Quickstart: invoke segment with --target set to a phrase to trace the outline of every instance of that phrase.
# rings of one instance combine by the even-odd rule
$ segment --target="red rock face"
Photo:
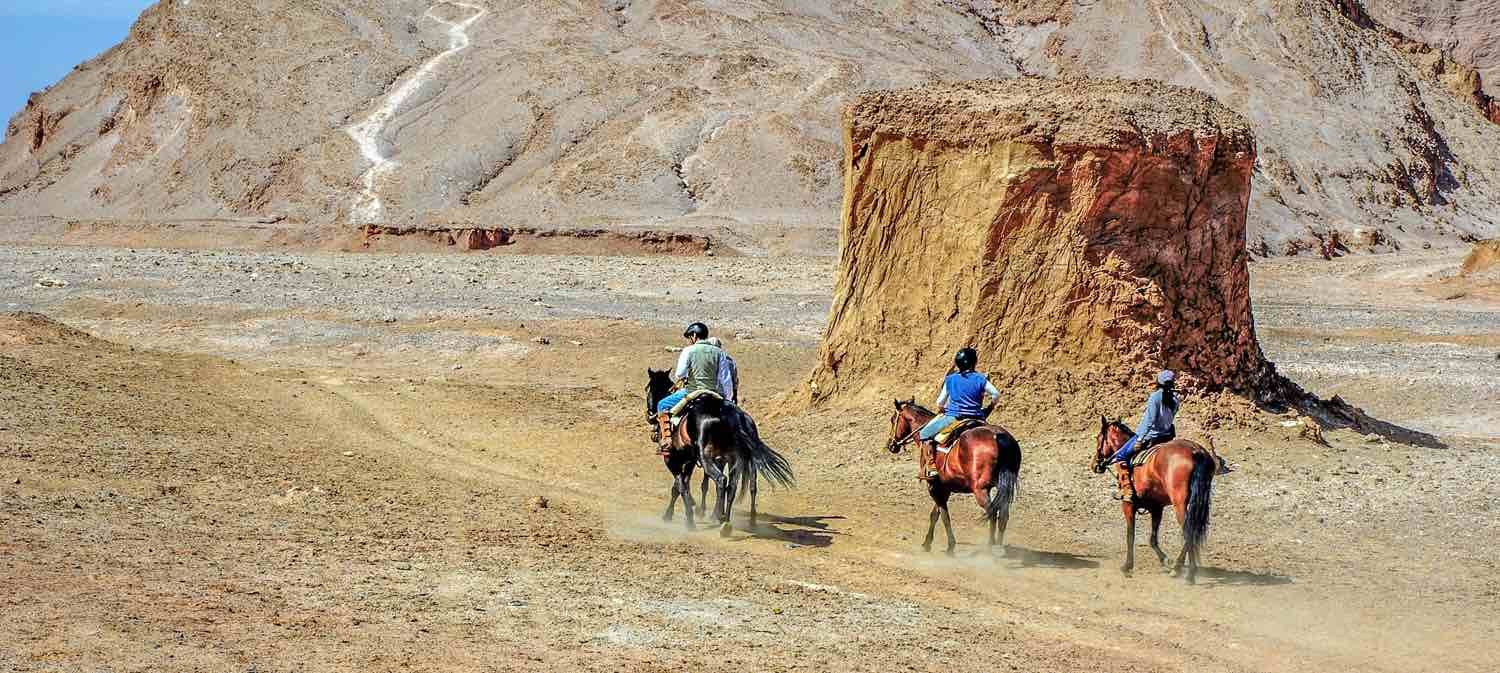
[[[858,98],[847,115],[842,265],[819,363],[803,391],[811,402],[863,402],[917,394],[927,399],[960,347],[980,349],[983,369],[1005,389],[1028,391],[1015,401],[1053,407],[1138,394],[1161,367],[1177,369],[1191,388],[1255,395],[1276,388],[1280,381],[1258,347],[1250,309],[1245,223],[1256,150],[1245,122],[1199,93],[1155,83],[1095,81],[1044,82],[1035,80],[956,87],[935,86]]]

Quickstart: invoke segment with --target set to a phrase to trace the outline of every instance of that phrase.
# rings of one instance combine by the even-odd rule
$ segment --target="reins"
[[[920,434],[921,428],[919,427],[907,435],[903,438],[892,443],[890,447],[897,448],[902,447],[914,441],[919,434]]]

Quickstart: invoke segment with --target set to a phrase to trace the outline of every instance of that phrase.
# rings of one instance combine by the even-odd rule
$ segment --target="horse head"
[[[653,441],[658,441],[659,428],[655,421],[657,404],[670,394],[673,386],[669,372],[665,370],[659,371],[647,368],[648,380],[645,388],[646,406],[646,423],[652,427]]]
[[[1132,435],[1129,429],[1118,419],[1112,422],[1107,417],[1100,415],[1100,427],[1097,439],[1096,449],[1091,461],[1091,469],[1098,474],[1103,474],[1107,468],[1106,461],[1116,453]]]
[[[919,418],[919,413],[925,413],[925,410],[915,403],[915,399],[911,398],[905,401],[893,400],[894,411],[890,418],[891,432],[887,447],[891,453],[900,453],[905,444],[910,443],[914,438],[926,421]]]

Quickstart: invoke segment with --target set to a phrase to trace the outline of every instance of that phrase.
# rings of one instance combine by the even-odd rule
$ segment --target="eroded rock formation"
[[[844,112],[845,164],[841,269],[820,360],[803,391],[807,402],[856,404],[912,394],[928,400],[958,347],[977,347],[985,369],[1007,393],[1007,408],[1030,404],[1058,411],[1139,392],[1161,366],[1181,371],[1189,389],[1275,396],[1282,383],[1258,345],[1250,309],[1245,227],[1256,147],[1247,121],[1200,92],[1149,81],[1024,79],[929,86],[861,95]]]
[[[1461,269],[1462,275],[1473,275],[1489,271],[1500,266],[1500,239],[1476,242],[1470,253],[1466,258]]]

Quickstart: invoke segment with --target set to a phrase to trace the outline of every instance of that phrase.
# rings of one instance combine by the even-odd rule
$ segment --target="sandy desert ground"
[[[830,258],[543,257],[490,254],[324,254],[8,246],[0,257],[0,565],[0,668],[20,671],[631,670],[1413,671],[1489,671],[1500,656],[1490,625],[1500,622],[1500,577],[1492,542],[1500,533],[1500,304],[1490,289],[1450,278],[1462,256],[1448,251],[1252,264],[1257,325],[1267,353],[1290,378],[1324,397],[1336,395],[1407,432],[1326,431],[1327,446],[1301,436],[1297,417],[1266,415],[1213,431],[1218,449],[1241,468],[1217,481],[1206,573],[1196,587],[1158,573],[1144,560],[1131,578],[1119,573],[1123,535],[1109,480],[1086,471],[1094,420],[998,416],[1019,438],[1026,456],[1005,558],[984,553],[977,507],[955,506],[960,552],[954,560],[917,548],[927,508],[909,456],[885,453],[885,409],[854,415],[791,409],[779,400],[811,367],[836,265]],[[745,375],[747,405],[798,472],[796,490],[761,493],[763,524],[725,539],[659,519],[669,485],[642,423],[643,368],[669,364],[681,323],[703,318],[725,336]],[[1190,399],[1181,424],[1201,435]]]

